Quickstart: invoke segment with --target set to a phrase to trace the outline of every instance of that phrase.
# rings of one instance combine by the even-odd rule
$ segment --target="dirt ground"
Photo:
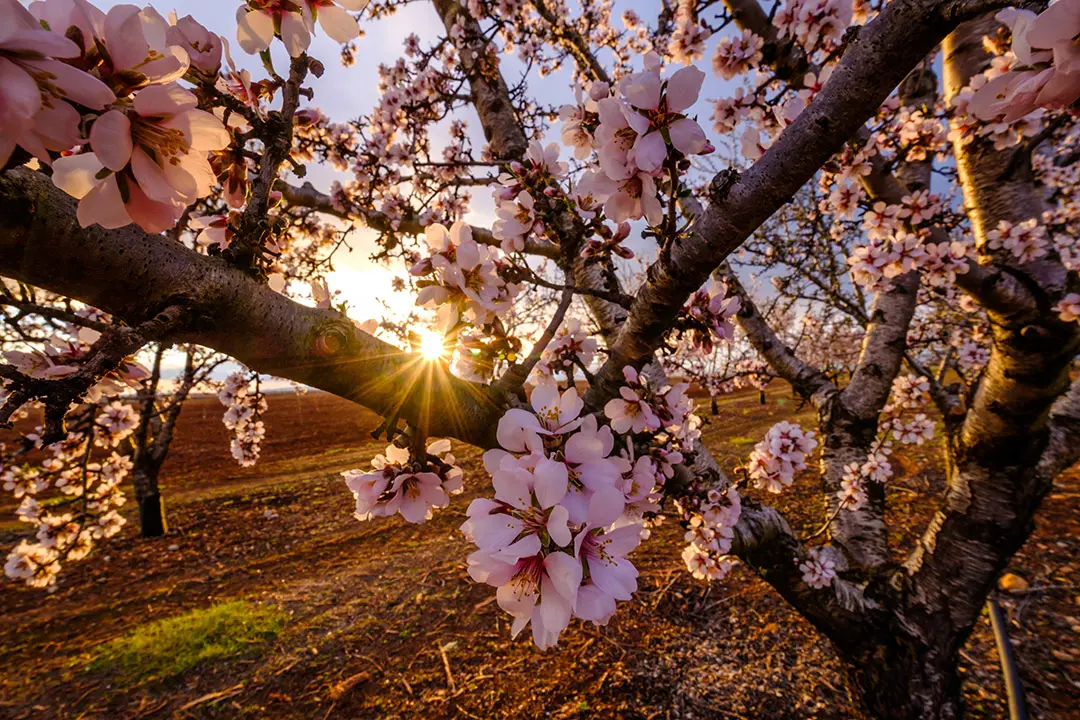
[[[827,642],[744,566],[713,587],[696,581],[682,568],[678,527],[666,525],[632,557],[641,572],[638,593],[604,629],[574,621],[557,649],[541,654],[524,636],[514,642],[491,589],[471,582],[464,569],[469,546],[457,530],[470,499],[486,492],[478,472],[479,451],[455,448],[466,468],[467,490],[424,527],[396,519],[359,523],[339,471],[362,465],[384,445],[370,438],[375,416],[333,396],[271,395],[263,460],[255,468],[241,469],[230,458],[217,400],[199,397],[186,406],[163,477],[171,533],[161,539],[138,538],[132,503],[126,506],[131,525],[88,560],[67,567],[53,595],[0,580],[0,717],[7,718],[691,718],[855,718],[835,655]],[[1080,718],[1080,483],[1075,471],[1059,479],[1041,514],[1035,534],[1009,569],[1028,583],[1027,591],[1001,593],[1033,718]],[[148,622],[237,597],[277,605],[291,614],[281,635],[235,659],[206,664],[172,678],[125,687],[105,671],[88,669],[94,648]],[[811,416],[778,386],[761,406],[756,392],[729,396],[706,428],[707,442],[729,469],[737,465],[772,423],[795,415],[812,428]],[[920,533],[944,484],[936,444],[902,455],[898,480],[889,484],[893,547],[900,558]],[[989,622],[985,614],[962,655],[969,718],[1005,718],[1003,682]],[[798,532],[810,533],[822,523],[821,502],[810,474],[777,499]],[[11,508],[0,511],[4,548],[14,542]]]

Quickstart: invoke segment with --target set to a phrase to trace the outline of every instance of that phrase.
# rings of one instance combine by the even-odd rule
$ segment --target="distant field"
[[[712,588],[692,579],[679,561],[681,533],[675,524],[665,525],[632,557],[642,573],[635,602],[624,604],[609,626],[598,629],[574,620],[557,650],[539,653],[525,637],[514,642],[491,589],[469,581],[464,564],[470,548],[457,530],[471,497],[488,494],[475,448],[454,448],[466,469],[467,490],[424,527],[396,519],[359,523],[339,472],[365,463],[386,444],[371,440],[377,417],[344,400],[315,393],[271,395],[262,461],[255,468],[240,469],[231,458],[216,398],[196,398],[186,406],[162,478],[172,532],[160,539],[140,539],[129,504],[127,529],[88,560],[68,566],[52,596],[0,579],[0,718],[591,718],[852,718],[837,661],[829,645],[744,566]],[[1031,586],[1024,592],[1003,595],[1034,718],[1080,718],[1080,481],[1074,471],[1060,478],[1042,513],[1037,533],[1009,568]],[[738,465],[771,424],[794,416],[811,428],[814,418],[778,385],[761,405],[756,391],[725,397],[706,429],[706,442],[728,470]],[[888,486],[895,556],[902,559],[929,517],[944,483],[935,445],[902,455],[897,480]],[[986,617],[961,655],[970,717],[989,720],[1006,716],[1000,669]],[[820,527],[823,515],[812,473],[775,501],[788,512],[797,532],[808,534]],[[5,498],[0,508],[0,528],[5,550],[17,537],[11,503]]]

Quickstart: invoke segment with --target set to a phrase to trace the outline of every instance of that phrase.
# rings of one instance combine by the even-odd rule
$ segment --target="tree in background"
[[[464,486],[448,437],[482,447],[493,494],[473,501],[462,529],[478,548],[468,559],[471,577],[496,587],[499,604],[543,649],[555,645],[572,618],[604,625],[637,588],[631,553],[664,516],[685,527],[684,561],[696,578],[719,582],[733,562],[744,561],[835,644],[865,711],[880,718],[952,718],[961,714],[957,657],[994,582],[1026,537],[1054,477],[1077,459],[1078,397],[1068,375],[1080,340],[1075,231],[1075,104],[1080,76],[1072,71],[1079,2],[1061,0],[1040,14],[989,0],[791,0],[765,8],[752,0],[662,3],[653,23],[628,10],[617,29],[610,4],[433,0],[445,32],[409,37],[400,60],[380,67],[379,102],[361,119],[335,123],[310,103],[323,64],[306,53],[316,31],[342,42],[346,64],[363,50],[357,19],[383,23],[399,2],[248,2],[237,11],[237,45],[263,62],[256,74],[235,64],[227,42],[189,17],[165,19],[152,9],[118,5],[105,14],[80,0],[41,0],[27,10],[3,0],[0,90],[12,109],[1,120],[7,158],[0,181],[0,274],[119,318],[73,356],[26,350],[27,360],[5,369],[4,422],[30,401],[46,404],[42,448],[89,441],[85,424],[64,415],[148,343],[193,342],[243,363],[219,392],[238,461],[254,462],[264,435],[261,372],[327,390],[378,411],[389,446],[366,468],[345,473],[360,520],[397,514],[421,524]],[[735,323],[770,368],[819,412],[817,433],[786,422],[772,427],[730,479],[703,445],[686,383],[665,373],[731,340]],[[375,337],[378,323],[350,319],[325,280],[355,223],[377,234],[373,259],[398,272],[395,289],[412,294],[435,329],[408,327],[423,351],[408,353]],[[890,443],[921,443],[940,430],[926,410],[932,401],[943,415],[948,486],[938,512],[914,548],[890,548],[884,521]],[[765,497],[790,485],[819,449],[827,512],[820,532],[801,539]],[[557,110],[563,146],[541,141],[556,116],[529,83],[572,64],[574,99]],[[10,574],[43,585],[49,546],[23,544],[9,557]],[[726,96],[713,102],[712,140],[699,122],[704,73],[694,65],[709,52]],[[477,188],[491,188],[496,221],[487,229],[463,221]],[[750,271],[769,281],[782,311],[765,320],[746,284]],[[325,191],[297,181],[314,161],[343,173]],[[941,46],[944,83],[932,72]]]
[[[185,360],[181,374],[175,378],[171,388],[166,388],[162,381],[162,361],[168,348],[165,343],[157,343],[152,351],[153,359],[150,373],[139,390],[136,399],[140,421],[131,436],[131,475],[139,511],[141,534],[146,537],[156,537],[168,532],[163,497],[161,497],[158,478],[174,435],[176,423],[191,391],[197,388],[206,389],[211,381],[211,373],[227,359],[222,356],[194,345],[187,346],[184,352]]]

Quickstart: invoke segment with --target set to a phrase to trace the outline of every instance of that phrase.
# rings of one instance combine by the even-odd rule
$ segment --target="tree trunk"
[[[157,492],[143,497],[138,501],[141,532],[142,537],[159,537],[164,535],[168,532],[168,528],[165,514],[164,499]]]
[[[142,537],[158,537],[164,535],[168,530],[165,514],[164,501],[160,494],[158,480],[161,464],[152,459],[147,452],[141,456],[132,471],[132,477],[138,506]]]
[[[718,409],[718,404],[717,397],[714,395],[710,396],[711,404],[711,412],[712,416],[716,416],[719,414]]]
[[[853,657],[845,657],[845,667],[849,686],[862,705],[866,715],[877,720],[955,720],[963,716],[961,681],[957,668],[957,653],[906,639],[893,631],[882,635],[871,652]]]

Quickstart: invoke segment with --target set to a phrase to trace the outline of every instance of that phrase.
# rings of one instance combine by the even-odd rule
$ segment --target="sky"
[[[367,113],[378,100],[378,64],[392,64],[402,53],[403,42],[414,31],[425,45],[443,33],[443,26],[430,2],[418,1],[401,7],[395,15],[375,21],[361,20],[361,27],[365,34],[357,42],[356,63],[347,69],[339,61],[339,44],[317,29],[308,53],[324,62],[325,75],[310,80],[315,96],[309,104],[319,108],[334,121],[354,119]],[[350,250],[335,254],[335,271],[326,277],[332,290],[339,291],[350,307],[350,316],[361,321],[386,314],[380,300],[387,300],[393,313],[406,314],[413,304],[406,293],[393,293],[390,289],[391,279],[405,268],[387,269],[368,260],[375,247],[375,233],[360,226],[349,237]],[[170,3],[150,2],[162,15],[174,10],[179,17],[189,14],[205,26],[229,40],[233,58],[240,66],[248,68],[256,80],[264,74],[257,57],[245,54],[235,41],[236,27],[235,12],[240,2],[213,0],[182,0]],[[543,79],[534,71],[529,78],[530,93],[542,103],[560,104],[574,101],[569,67]],[[706,101],[729,94],[733,84],[713,77],[707,57],[698,64],[706,73],[705,85],[695,111],[714,144],[723,145],[710,131],[711,104]],[[471,212],[465,219],[474,225],[490,227],[494,217],[494,204],[485,188],[474,189]],[[333,180],[347,177],[328,167],[309,164],[305,178],[296,182],[308,181],[325,192]],[[623,9],[633,8],[646,18],[656,13],[656,3],[636,1],[616,3],[616,19]],[[514,55],[502,55],[502,68],[509,82],[515,82],[524,68]],[[484,144],[479,123],[471,109],[466,117],[476,148]],[[280,42],[272,45],[275,66],[281,71],[289,62]],[[182,367],[182,356],[174,352],[165,364],[169,374]],[[559,127],[550,128],[544,142],[559,142]],[[121,3],[109,0],[94,0],[102,11]],[[436,148],[440,139],[437,130],[432,140]],[[631,243],[639,251],[645,244]]]

